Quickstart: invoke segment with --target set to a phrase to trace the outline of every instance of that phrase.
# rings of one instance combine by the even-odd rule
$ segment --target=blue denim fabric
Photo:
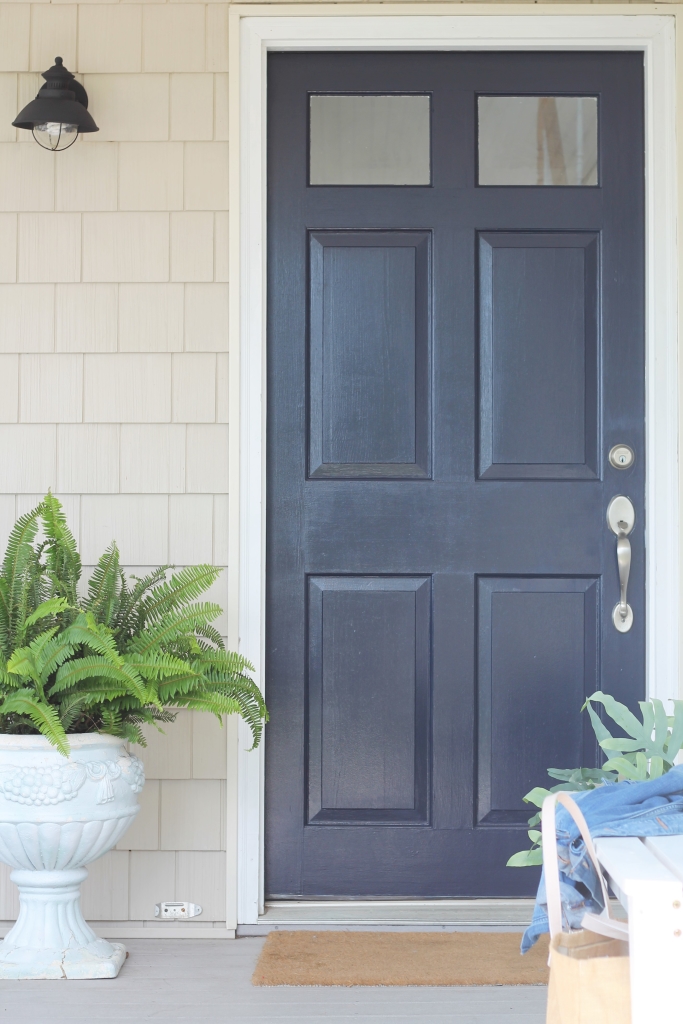
[[[592,837],[619,836],[654,836],[683,834],[683,765],[679,765],[657,779],[645,782],[624,782],[604,785],[593,790],[570,794],[581,807]],[[600,885],[577,826],[569,814],[560,804],[556,807],[557,852],[560,872],[560,886],[564,930],[579,929],[585,912],[600,913],[603,907]],[[532,922],[525,932],[521,944],[522,953],[526,952],[548,928],[547,907],[544,878],[542,874],[537,894]]]

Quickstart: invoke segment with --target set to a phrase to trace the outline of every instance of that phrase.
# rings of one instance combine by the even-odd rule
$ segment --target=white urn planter
[[[125,958],[125,946],[98,938],[83,918],[80,907],[80,885],[87,876],[86,865],[109,851],[119,840],[139,810],[137,796],[144,784],[144,767],[138,758],[127,753],[123,739],[103,734],[91,733],[68,736],[72,755],[67,759],[42,736],[0,735],[0,859],[14,869],[10,876],[19,888],[20,910],[16,923],[0,945],[0,979],[76,979],[116,977]]]

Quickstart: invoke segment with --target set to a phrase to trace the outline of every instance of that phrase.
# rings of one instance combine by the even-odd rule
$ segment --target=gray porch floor
[[[318,1021],[361,1024],[438,1024],[544,1024],[546,993],[542,987],[445,988],[321,988],[257,988],[249,982],[263,939],[245,938],[234,940],[130,940],[125,944],[131,953],[117,980],[108,981],[0,982],[0,1021],[26,1024],[140,1024],[150,1021],[202,1024],[290,1024],[297,1021],[313,1024]]]

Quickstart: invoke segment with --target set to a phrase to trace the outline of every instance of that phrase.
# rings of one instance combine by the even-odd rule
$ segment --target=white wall
[[[228,395],[227,238],[227,5],[196,3],[15,3],[0,4],[0,545],[14,521],[51,487],[64,503],[86,565],[91,565],[114,537],[128,566],[144,569],[164,562],[227,564]],[[226,731],[208,717],[183,713],[163,738],[154,734],[143,756],[149,778],[138,820],[114,852],[95,864],[84,888],[84,911],[94,920],[153,920],[155,901],[186,898],[205,907],[197,923],[226,922],[226,843],[234,843],[234,823],[226,820],[228,805]],[[51,155],[11,124],[19,109],[34,96],[56,54],[84,82],[99,133],[81,138],[68,152]],[[4,879],[0,887],[0,920],[15,915],[14,890]],[[224,572],[210,597],[226,607],[228,583]]]

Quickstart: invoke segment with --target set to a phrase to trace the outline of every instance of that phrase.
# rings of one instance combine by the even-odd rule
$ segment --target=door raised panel
[[[429,476],[429,233],[402,231],[332,231],[310,233],[309,474],[312,478],[381,478],[424,477]]]
[[[479,292],[480,430],[479,477],[486,479],[596,479],[598,462],[598,329],[597,312],[598,236],[592,233],[485,232],[479,235]]]
[[[532,787],[548,785],[547,767],[566,768],[595,762],[587,759],[586,717],[579,712],[586,698],[598,688],[597,665],[598,611],[598,580],[587,578],[499,578],[479,577],[478,582],[478,818],[479,824],[522,824],[532,813],[522,799]]]
[[[309,822],[425,823],[427,819],[428,728],[430,695],[430,581],[427,577],[311,577],[309,588]]]

